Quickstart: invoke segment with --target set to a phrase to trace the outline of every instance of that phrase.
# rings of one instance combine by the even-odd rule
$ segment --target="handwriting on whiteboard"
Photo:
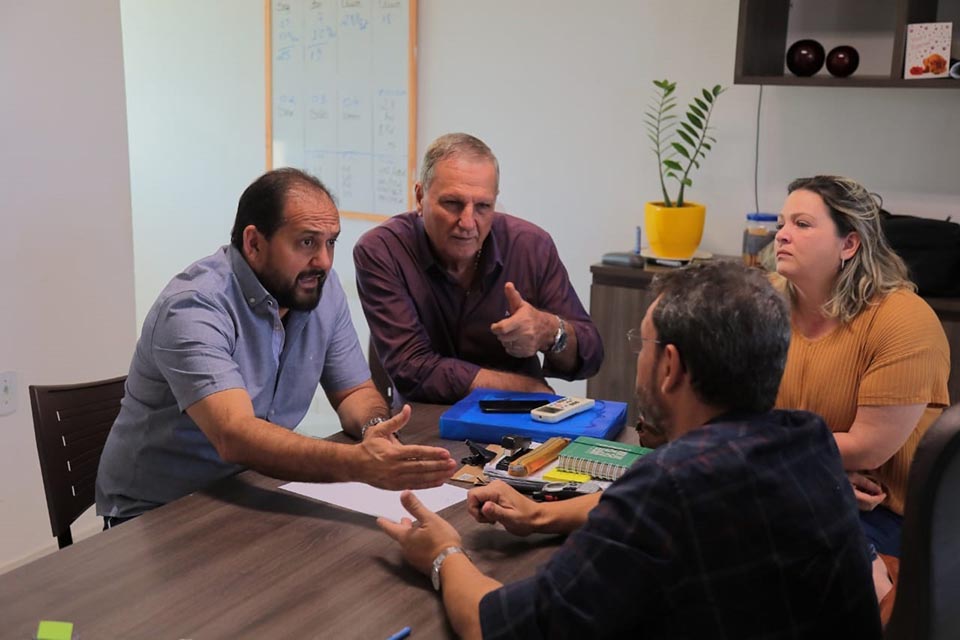
[[[272,30],[272,117],[274,166],[299,166],[318,176],[333,192],[341,209],[390,215],[405,210],[408,200],[408,163],[410,108],[408,81],[410,77],[409,8],[407,0],[274,0],[271,8]]]

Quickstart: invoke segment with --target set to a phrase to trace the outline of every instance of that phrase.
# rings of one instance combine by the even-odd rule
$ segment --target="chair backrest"
[[[109,431],[119,411],[126,376],[108,380],[70,385],[42,386],[31,385],[29,389],[37,447],[52,532],[57,539],[61,549],[73,543],[69,526],[95,501],[95,481],[100,458]]]
[[[885,636],[886,640],[938,640],[957,637],[960,626],[960,403],[947,409],[929,429],[920,442],[910,469],[901,542],[900,568],[894,605]]]

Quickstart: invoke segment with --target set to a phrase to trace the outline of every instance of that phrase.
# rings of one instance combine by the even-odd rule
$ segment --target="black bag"
[[[951,297],[960,296],[960,225],[949,220],[928,219],[905,215],[894,215],[881,209],[881,225],[891,247],[906,263],[912,280],[917,286],[919,295],[934,297]]]

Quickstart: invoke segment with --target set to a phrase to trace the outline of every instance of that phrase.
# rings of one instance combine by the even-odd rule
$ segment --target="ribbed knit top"
[[[942,325],[934,312],[924,300],[905,288],[892,293],[866,308],[850,322],[817,339],[807,339],[793,327],[786,368],[776,403],[777,408],[804,409],[820,414],[834,432],[849,432],[860,406],[928,405],[916,427],[901,448],[872,475],[884,485],[887,497],[883,505],[901,515],[903,511],[909,467],[921,438],[929,426],[949,403],[947,384],[950,366],[949,347]]]

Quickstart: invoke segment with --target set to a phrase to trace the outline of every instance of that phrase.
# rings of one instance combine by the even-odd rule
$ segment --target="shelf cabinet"
[[[756,84],[790,86],[865,87],[901,87],[915,89],[960,89],[960,80],[946,79],[903,79],[907,24],[927,22],[953,22],[953,57],[960,57],[957,45],[957,35],[960,31],[960,0],[741,0],[737,41],[734,82],[738,84]],[[860,68],[848,78],[832,77],[824,68],[812,77],[796,77],[785,68],[785,54],[791,43],[803,38],[812,38],[820,42],[827,51],[840,44],[853,45],[860,53]]]

